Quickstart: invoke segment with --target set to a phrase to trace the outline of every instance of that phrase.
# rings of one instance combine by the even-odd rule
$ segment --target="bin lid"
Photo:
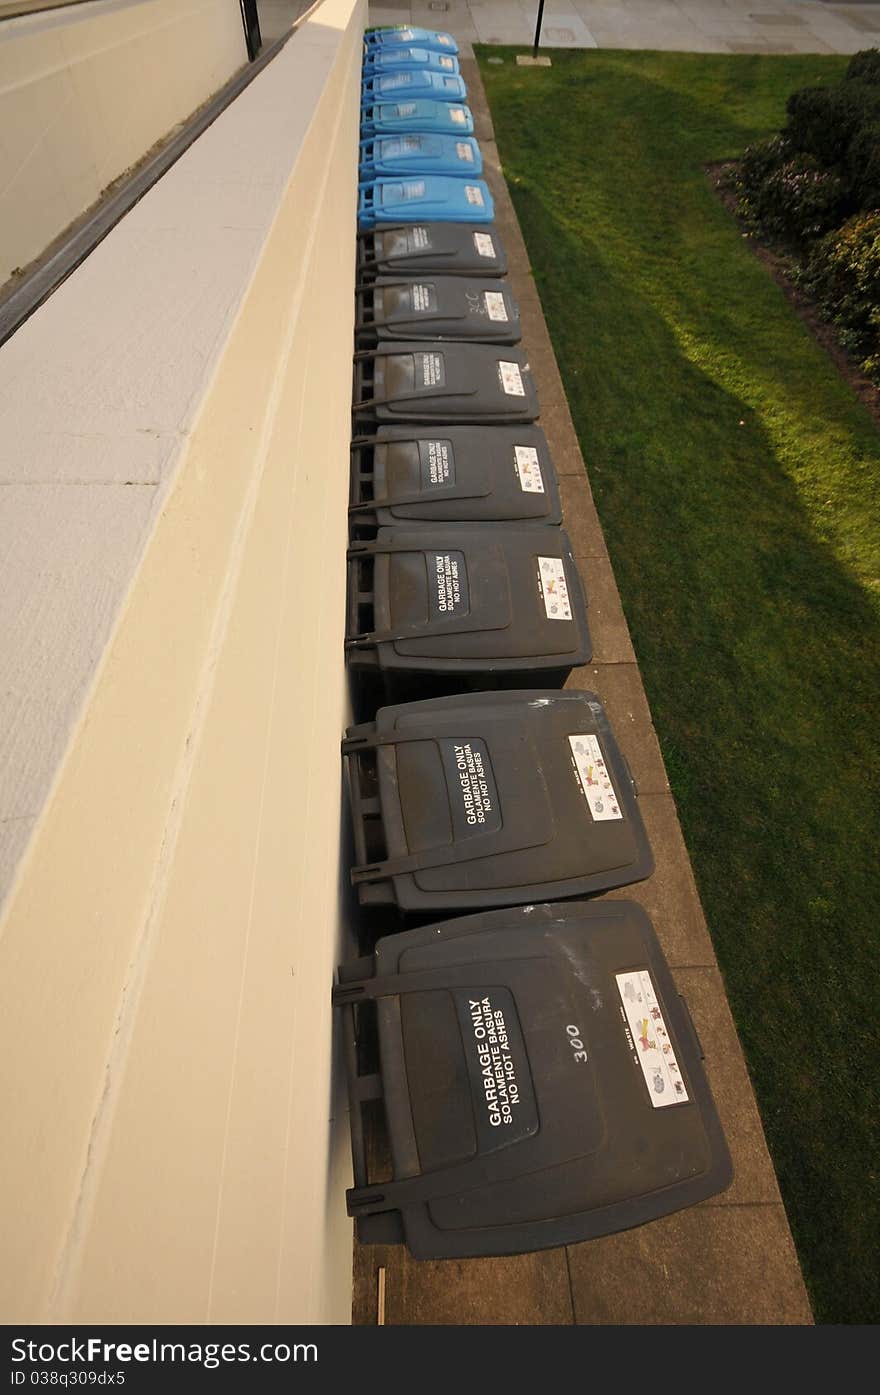
[[[389,48],[416,44],[423,48],[455,54],[459,53],[458,44],[450,33],[413,26],[394,26],[389,28],[379,28],[367,30],[364,37],[366,48]]]
[[[521,338],[519,310],[506,281],[456,276],[443,276],[432,273],[379,277],[358,289],[356,300],[356,334],[358,343],[365,344],[393,340],[427,339],[509,344],[518,343]]]
[[[361,183],[380,178],[398,178],[426,174],[472,179],[479,177],[484,166],[478,142],[472,136],[431,132],[370,136],[361,141],[359,176]]]
[[[346,654],[349,667],[438,674],[510,674],[563,669],[589,662],[591,651],[584,594],[568,536],[562,529],[527,529],[503,524],[474,527],[442,523],[410,530],[402,525],[380,529],[376,540],[356,543],[348,550],[348,594]]]
[[[494,225],[479,226],[451,222],[447,223],[419,223],[377,227],[358,235],[358,273],[361,279],[370,274],[387,275],[430,272],[496,278],[507,274],[507,261],[501,240]]]
[[[544,434],[537,426],[513,426],[444,426],[440,432],[426,427],[382,427],[373,435],[355,437],[353,442],[349,518],[353,537],[373,532],[377,526],[449,522],[468,523],[503,522],[559,525],[562,517],[556,475]]]
[[[481,223],[494,221],[494,206],[492,197],[484,180],[438,175],[422,175],[398,179],[379,179],[359,185],[358,223],[362,229],[383,223],[442,221]]]
[[[356,418],[385,422],[457,423],[532,422],[539,414],[538,400],[528,360],[520,349],[480,344],[454,344],[428,341],[387,344],[355,354],[353,411]]]
[[[344,1040],[351,1109],[355,1185],[346,1198],[363,1243],[404,1240],[415,1258],[466,1257],[516,1253],[584,1241],[641,1224],[717,1195],[733,1180],[730,1157],[703,1067],[702,1052],[685,1003],[677,991],[649,919],[641,907],[623,900],[530,905],[430,925],[380,939],[373,956],[342,966],[334,998],[345,1014]],[[382,1101],[392,1161],[393,1180],[370,1185],[360,1108],[367,1098]],[[358,1074],[355,1008],[360,1022],[375,1013],[380,1067],[375,1074]]]
[[[379,708],[374,722],[350,728],[342,749],[347,758],[357,863],[350,874],[362,904],[397,904],[402,911],[415,913],[496,907],[585,895],[641,881],[653,871],[653,859],[637,804],[635,788],[598,696],[582,691],[519,690],[471,693]]]
[[[362,82],[361,106],[371,106],[377,102],[422,97],[458,103],[464,103],[467,97],[466,86],[460,75],[432,71],[424,68],[367,77]]]
[[[456,55],[421,46],[401,46],[372,47],[365,53],[362,66],[364,77],[411,70],[424,70],[452,75],[460,75],[460,65]]]
[[[391,102],[383,102],[363,110],[361,120],[361,135],[393,135],[399,133],[436,132],[467,136],[473,134],[474,122],[470,108],[465,105],[426,98],[418,98]]]

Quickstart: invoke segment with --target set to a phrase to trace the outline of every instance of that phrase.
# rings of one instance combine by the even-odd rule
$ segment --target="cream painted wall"
[[[178,273],[201,279],[197,306],[206,319],[188,348],[186,314],[169,339],[163,376],[152,384],[152,419],[175,418],[143,548],[129,547],[132,571],[0,921],[0,1110],[8,1125],[0,1156],[0,1320],[7,1322],[346,1322],[350,1312],[351,1232],[342,1197],[349,1168],[347,1122],[334,1065],[329,990],[345,930],[340,741],[348,710],[342,662],[360,49],[364,0],[327,0],[283,51],[152,192],[0,354],[0,421],[5,371],[20,393],[31,373],[55,374],[52,315],[62,327],[125,265],[142,273],[129,294],[142,296],[151,322],[170,314]],[[135,399],[144,373],[133,348],[128,357],[82,367],[105,496],[118,489],[121,509],[132,492],[113,472],[134,469],[144,428],[118,413],[118,400]],[[237,226],[198,225],[197,213],[215,195]],[[107,302],[104,343],[112,347],[134,301],[115,309]],[[237,167],[257,138],[263,175],[248,185]],[[18,434],[35,465],[47,433]],[[30,400],[51,415],[51,382]],[[72,477],[51,487],[78,496],[84,483]],[[156,457],[145,454],[145,489]],[[94,527],[113,528],[99,510]],[[229,187],[213,189],[222,168]]]
[[[56,236],[91,205],[103,189],[206,100],[247,60],[239,0],[97,0],[87,4],[5,20],[0,25],[0,282],[39,255]]]

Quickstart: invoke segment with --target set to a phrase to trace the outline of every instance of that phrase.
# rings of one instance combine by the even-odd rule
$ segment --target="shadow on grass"
[[[802,376],[791,392],[785,423],[774,422],[774,437],[793,440],[813,426],[829,394],[810,390],[802,370],[834,376],[834,370],[814,346],[789,342],[801,327],[786,325],[781,359],[767,363],[760,325],[714,309],[705,333],[737,360],[748,400],[723,387],[682,349],[688,335],[655,307],[664,297],[643,292],[645,253],[625,277],[604,243],[570,229],[571,207],[555,208],[552,190],[522,181],[511,188],[532,260],[714,940],[758,1094],[762,1115],[803,1265],[821,1321],[869,1321],[877,1318],[871,1238],[876,1232],[877,1070],[873,1060],[877,875],[876,834],[880,759],[875,734],[880,671],[880,619],[874,602],[806,502],[812,486],[780,455],[755,403],[754,381],[771,380],[791,361]],[[832,424],[837,443],[849,430],[855,454],[877,442],[870,425],[850,416],[848,402]],[[680,291],[690,323],[698,326],[706,287],[696,282]],[[782,299],[769,313],[791,315]]]

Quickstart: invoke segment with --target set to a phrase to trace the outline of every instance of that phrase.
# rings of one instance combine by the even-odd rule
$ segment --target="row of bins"
[[[362,957],[341,965],[333,998],[343,1014],[355,1182],[346,1199],[362,1242],[404,1242],[415,1257],[456,1257],[513,1253],[587,1239],[641,1223],[712,1196],[730,1183],[730,1159],[704,1073],[700,1045],[645,911],[631,901],[584,899],[643,880],[654,868],[634,783],[597,695],[562,686],[572,669],[591,659],[587,601],[562,521],[559,491],[512,291],[453,37],[422,28],[368,30],[364,44],[345,652],[357,721],[344,740],[356,862],[350,872],[362,911]],[[381,1105],[390,1174],[371,1180],[364,1116]]]

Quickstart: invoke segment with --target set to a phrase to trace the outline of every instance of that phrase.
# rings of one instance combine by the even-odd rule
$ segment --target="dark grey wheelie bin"
[[[362,1243],[405,1243],[414,1257],[434,1259],[509,1254],[571,1244],[636,1226],[704,1200],[727,1188],[733,1176],[730,1158],[701,1061],[702,1052],[685,1003],[677,993],[649,919],[640,906],[623,900],[530,905],[433,924],[380,939],[373,956],[342,965],[334,998],[343,1015],[355,1183],[346,1198]],[[382,1110],[391,1158],[391,1180],[370,1181],[363,1114],[365,1105]]]
[[[562,686],[573,667],[587,662],[591,656],[585,598],[567,534],[561,529],[519,528],[502,524],[480,527],[445,524],[410,529],[405,526],[380,529],[375,540],[353,544],[348,553],[346,659],[350,670],[365,680],[378,679],[372,686],[379,701],[402,701],[470,688],[526,687],[536,683]]]
[[[502,522],[513,524],[560,525],[561,509],[557,478],[544,434],[537,426],[448,426],[434,430],[427,427],[381,427],[375,432],[355,437],[352,443],[349,523],[352,539],[375,536],[377,527],[404,524],[409,527],[442,523],[475,524]]]
[[[589,692],[540,690],[477,692],[379,708],[374,722],[350,728],[342,747],[348,763],[356,858],[351,877],[362,905],[395,905],[405,914],[454,912],[581,896],[637,882],[651,875],[653,861],[631,777],[598,698]]]

